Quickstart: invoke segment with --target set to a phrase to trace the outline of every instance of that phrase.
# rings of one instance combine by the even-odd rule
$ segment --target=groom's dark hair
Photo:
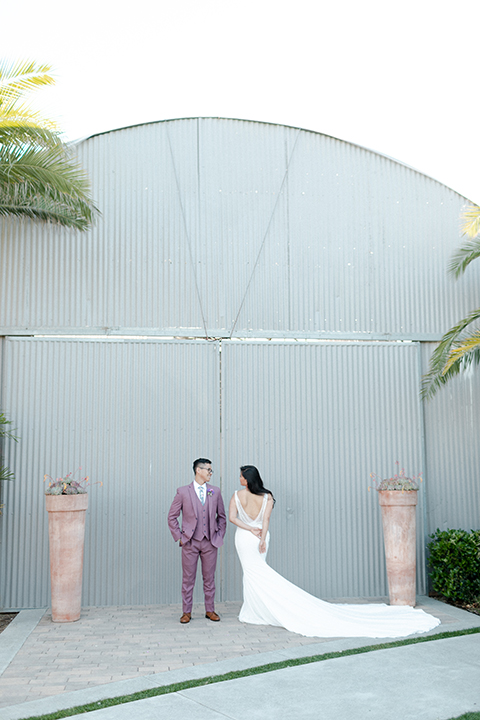
[[[194,475],[196,472],[196,467],[201,464],[212,464],[211,460],[204,458],[199,458],[195,460],[193,464],[193,469]]]

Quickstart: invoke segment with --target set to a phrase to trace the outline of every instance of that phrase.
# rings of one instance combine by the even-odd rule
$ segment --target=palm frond
[[[38,63],[34,61],[22,60],[12,62],[5,60],[0,63],[0,104],[15,102],[26,94],[40,87],[54,84],[55,80],[51,74],[52,69],[50,65]]]
[[[464,222],[461,228],[463,234],[473,238],[480,233],[480,205],[472,204],[462,213],[461,218]]]
[[[13,480],[14,478],[14,473],[7,468],[6,466],[1,466],[0,464],[0,482],[4,481]]]
[[[4,145],[0,147],[0,182],[24,183],[35,192],[41,190],[85,195],[89,191],[90,183],[86,173],[75,158],[72,150],[62,143],[51,147],[20,147]]]
[[[27,200],[22,202],[17,199],[11,202],[0,194],[0,216],[9,216],[29,218],[34,220],[38,220],[82,231],[87,230],[96,219],[96,208],[92,208],[88,204],[77,201],[71,201],[67,198],[48,199],[41,195],[29,196]]]
[[[0,145],[5,146],[7,153],[9,146],[25,147],[27,144],[36,145],[44,147],[50,146],[61,145],[62,141],[58,132],[54,129],[27,122],[23,123],[20,121],[13,123],[3,123],[0,116]]]
[[[28,127],[48,130],[58,134],[60,131],[58,124],[53,120],[45,117],[39,113],[31,109],[29,105],[14,103],[16,104],[0,106],[0,128],[19,128]]]
[[[440,388],[461,371],[473,364],[480,364],[480,329],[475,329],[469,333],[465,332],[468,326],[480,319],[480,309],[477,309],[444,334],[438,346],[433,353],[430,359],[428,372],[423,376],[420,395],[424,399],[431,399]],[[480,257],[480,226],[480,206],[471,204],[461,215],[463,223],[461,227],[463,234],[470,238],[455,252],[448,266],[448,272],[456,278],[463,274],[470,263]]]
[[[52,223],[80,230],[86,230],[96,219],[98,212],[97,208],[81,193],[76,193],[73,187],[68,192],[35,190],[33,186],[28,186],[24,183],[13,184],[9,183],[7,187],[0,189],[0,216],[8,216],[25,217]]]
[[[461,228],[463,235],[472,238],[464,243],[454,254],[448,266],[448,272],[457,278],[464,273],[469,264],[480,256],[480,237],[476,237],[480,232],[480,207],[476,205],[470,205],[461,214],[462,223]]]
[[[448,272],[457,278],[464,273],[469,264],[480,256],[480,238],[476,238],[466,242],[454,253],[448,266]]]
[[[422,399],[431,399],[442,386],[449,380],[471,364],[480,362],[480,348],[472,348],[469,353],[463,354],[449,364],[451,353],[465,341],[474,336],[478,331],[476,330],[468,336],[462,335],[470,324],[480,319],[480,307],[472,312],[455,326],[445,333],[430,359],[428,372],[422,377],[421,395]]]
[[[18,438],[12,433],[15,432],[8,427],[12,425],[12,421],[8,421],[4,413],[0,411],[0,438],[8,438],[13,440],[18,441]]]
[[[450,352],[443,373],[444,374],[456,363],[464,358],[478,348],[480,348],[480,331],[476,331],[473,335],[464,339],[453,347]]]
[[[91,189],[88,177],[79,164],[72,149],[62,141],[57,125],[52,121],[44,118],[23,102],[24,95],[31,91],[54,82],[50,66],[30,61],[0,62],[0,216],[26,217],[46,221],[81,230],[87,230],[99,212],[91,200]]]
[[[24,217],[46,221],[81,230],[86,230],[98,214],[98,210],[90,199],[90,183],[87,175],[76,160],[72,149],[57,140],[54,135],[51,143],[44,147],[28,144],[0,143],[0,215]]]

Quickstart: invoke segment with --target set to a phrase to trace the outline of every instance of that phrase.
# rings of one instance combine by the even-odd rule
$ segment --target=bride
[[[441,621],[419,609],[408,606],[388,606],[384,604],[335,604],[323,601],[311,595],[287,580],[265,563],[270,539],[269,523],[275,500],[271,491],[265,488],[257,467],[246,465],[240,468],[240,482],[242,489],[235,492],[231,499],[229,509],[229,520],[236,525],[235,545],[243,570],[243,584],[244,600],[239,617],[240,621],[248,623],[281,626],[292,632],[311,637],[399,637],[431,630]]]

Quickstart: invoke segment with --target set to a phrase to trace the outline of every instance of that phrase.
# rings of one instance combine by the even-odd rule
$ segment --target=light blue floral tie
[[[199,489],[200,499],[203,506],[205,503],[204,487],[200,485]]]

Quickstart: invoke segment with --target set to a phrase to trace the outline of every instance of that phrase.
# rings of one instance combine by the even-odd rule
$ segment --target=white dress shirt
[[[204,502],[206,501],[207,493],[207,483],[200,485],[195,479],[194,482],[194,488],[198,498],[201,502],[200,488],[203,487],[204,497]]]

